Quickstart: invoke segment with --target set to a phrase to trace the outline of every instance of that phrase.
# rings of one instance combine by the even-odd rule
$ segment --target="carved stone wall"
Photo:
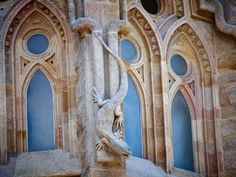
[[[142,6],[141,0],[129,0],[125,1],[111,0],[23,0],[0,1],[0,164],[6,164],[11,157],[16,157],[23,152],[27,152],[26,101],[26,91],[33,74],[37,69],[41,69],[46,75],[51,83],[54,97],[55,149],[62,149],[70,154],[70,158],[80,160],[82,176],[126,176],[129,169],[125,169],[125,162],[119,155],[118,150],[96,151],[96,143],[103,138],[98,135],[96,122],[97,114],[101,106],[93,103],[93,87],[97,88],[98,93],[103,100],[111,100],[120,84],[120,70],[114,59],[114,54],[119,56],[121,39],[128,39],[135,44],[138,58],[134,63],[124,62],[126,72],[133,80],[140,97],[142,124],[142,156],[160,166],[168,173],[181,176],[193,175],[234,177],[236,173],[236,114],[235,110],[236,102],[236,71],[235,14],[235,0],[222,1],[190,0],[160,0],[158,14],[150,14]],[[193,151],[194,155],[194,173],[173,166],[173,146],[171,116],[171,105],[177,90],[181,90],[190,109],[191,114]],[[50,41],[50,46],[47,52],[37,57],[29,54],[24,48],[28,37],[35,32],[46,33]],[[189,75],[185,77],[176,77],[173,73],[170,63],[170,58],[175,54],[181,54],[186,59],[189,70]],[[223,10],[220,4],[229,10],[222,16]],[[100,43],[96,35],[100,37],[104,43]]]

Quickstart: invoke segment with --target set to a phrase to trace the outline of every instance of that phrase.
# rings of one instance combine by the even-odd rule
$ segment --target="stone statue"
[[[123,118],[121,110],[120,105],[123,101],[126,95],[128,89],[128,85],[127,74],[122,59],[113,52],[98,35],[99,34],[95,33],[96,36],[106,50],[113,55],[114,59],[117,61],[120,68],[120,85],[117,91],[112,98],[104,100],[103,101],[101,96],[97,94],[95,87],[94,90],[94,102],[97,102],[99,107],[101,107],[97,110],[96,117],[96,128],[97,134],[101,140],[96,144],[96,148],[99,152],[99,150],[110,150],[125,158],[130,157],[128,156],[132,153],[131,152],[129,145],[123,141],[122,140],[122,136],[123,132],[117,131],[117,129],[123,128],[124,123],[123,122]],[[117,133],[115,134],[113,130],[113,127],[115,127]],[[117,117],[114,119],[115,115]]]

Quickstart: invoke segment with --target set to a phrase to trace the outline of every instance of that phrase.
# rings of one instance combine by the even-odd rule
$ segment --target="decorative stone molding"
[[[173,39],[174,38],[180,34],[182,33],[186,34],[186,35],[191,42],[194,46],[197,52],[201,58],[201,62],[205,71],[207,72],[211,72],[211,68],[208,55],[205,48],[204,48],[203,44],[200,39],[191,27],[191,26],[187,24],[184,24],[179,27],[178,27],[174,33],[171,38]]]
[[[15,31],[19,26],[20,25],[22,20],[30,13],[34,10],[36,10],[40,12],[50,18],[50,19],[57,28],[56,29],[58,30],[61,37],[64,43],[66,40],[65,33],[61,23],[59,19],[54,14],[52,11],[41,3],[37,1],[33,1],[35,2],[31,2],[24,7],[14,18],[11,23],[8,29],[6,37],[5,44],[6,51],[11,48],[13,35]]]
[[[127,20],[115,20],[117,21],[113,21],[108,25],[107,30],[108,28],[108,32],[115,32],[119,35],[124,36],[128,35],[131,31],[131,26]]]
[[[90,33],[94,31],[102,31],[101,27],[97,22],[95,19],[83,17],[70,22],[71,27],[73,31],[78,31],[82,38],[85,34]]]
[[[184,16],[184,5],[183,0],[176,0],[175,3],[176,12],[176,16],[180,18]]]
[[[138,9],[134,7],[135,8],[130,9],[128,15],[128,19],[132,18],[134,20],[139,24],[141,28],[146,35],[150,43],[151,49],[153,53],[153,55],[159,56],[160,54],[157,40],[155,36],[155,32],[153,30],[151,26],[144,16]]]

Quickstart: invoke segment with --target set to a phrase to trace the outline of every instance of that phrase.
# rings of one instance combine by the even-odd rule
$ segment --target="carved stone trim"
[[[129,21],[132,18],[141,28],[146,35],[150,44],[153,55],[159,56],[160,54],[160,53],[157,40],[155,36],[155,32],[153,30],[151,26],[142,13],[136,8],[133,8],[129,10],[128,17]]]
[[[79,18],[70,22],[70,23],[72,30],[77,31],[81,34],[81,35],[87,33],[85,32],[91,33],[93,31],[102,31],[102,29],[100,25],[98,24],[96,20],[92,18],[82,17],[83,18]]]
[[[5,48],[7,52],[10,48],[11,48],[13,35],[15,31],[19,26],[21,24],[21,20],[23,19],[30,13],[34,10],[36,10],[40,12],[44,15],[51,19],[51,20],[56,27],[64,43],[65,41],[66,43],[66,39],[64,30],[61,23],[54,13],[51,10],[41,3],[36,1],[32,2],[31,2],[24,6],[19,13],[15,16],[10,25],[7,32],[5,42]]]
[[[113,21],[108,25],[107,29],[108,27],[108,32],[116,32],[120,35],[124,35],[124,36],[128,35],[131,31],[131,27],[130,23],[126,20],[115,20],[117,21]]]
[[[177,28],[171,37],[170,41],[171,41],[177,36],[182,33],[186,34],[186,35],[191,42],[194,46],[201,59],[201,61],[200,61],[203,67],[206,72],[211,72],[211,68],[208,55],[205,48],[204,48],[203,44],[198,36],[194,31],[191,26],[188,25],[188,24],[184,24]]]
[[[183,0],[176,0],[175,4],[176,12],[176,16],[180,18],[184,16],[184,5]]]

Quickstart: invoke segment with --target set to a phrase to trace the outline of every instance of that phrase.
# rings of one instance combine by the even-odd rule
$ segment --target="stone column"
[[[103,49],[95,34],[101,35],[102,31],[100,26],[95,20],[91,18],[87,18],[83,17],[74,20],[71,18],[70,24],[73,31],[78,32],[80,38],[77,51],[78,61],[77,71],[78,81],[76,88],[77,111],[77,126],[74,121],[70,127],[77,130],[77,140],[75,138],[72,144],[78,148],[79,160],[80,158],[82,169],[82,175],[87,176],[91,168],[96,168],[96,111],[99,108],[93,102],[93,89],[96,88],[97,94],[104,98],[104,66]]]

